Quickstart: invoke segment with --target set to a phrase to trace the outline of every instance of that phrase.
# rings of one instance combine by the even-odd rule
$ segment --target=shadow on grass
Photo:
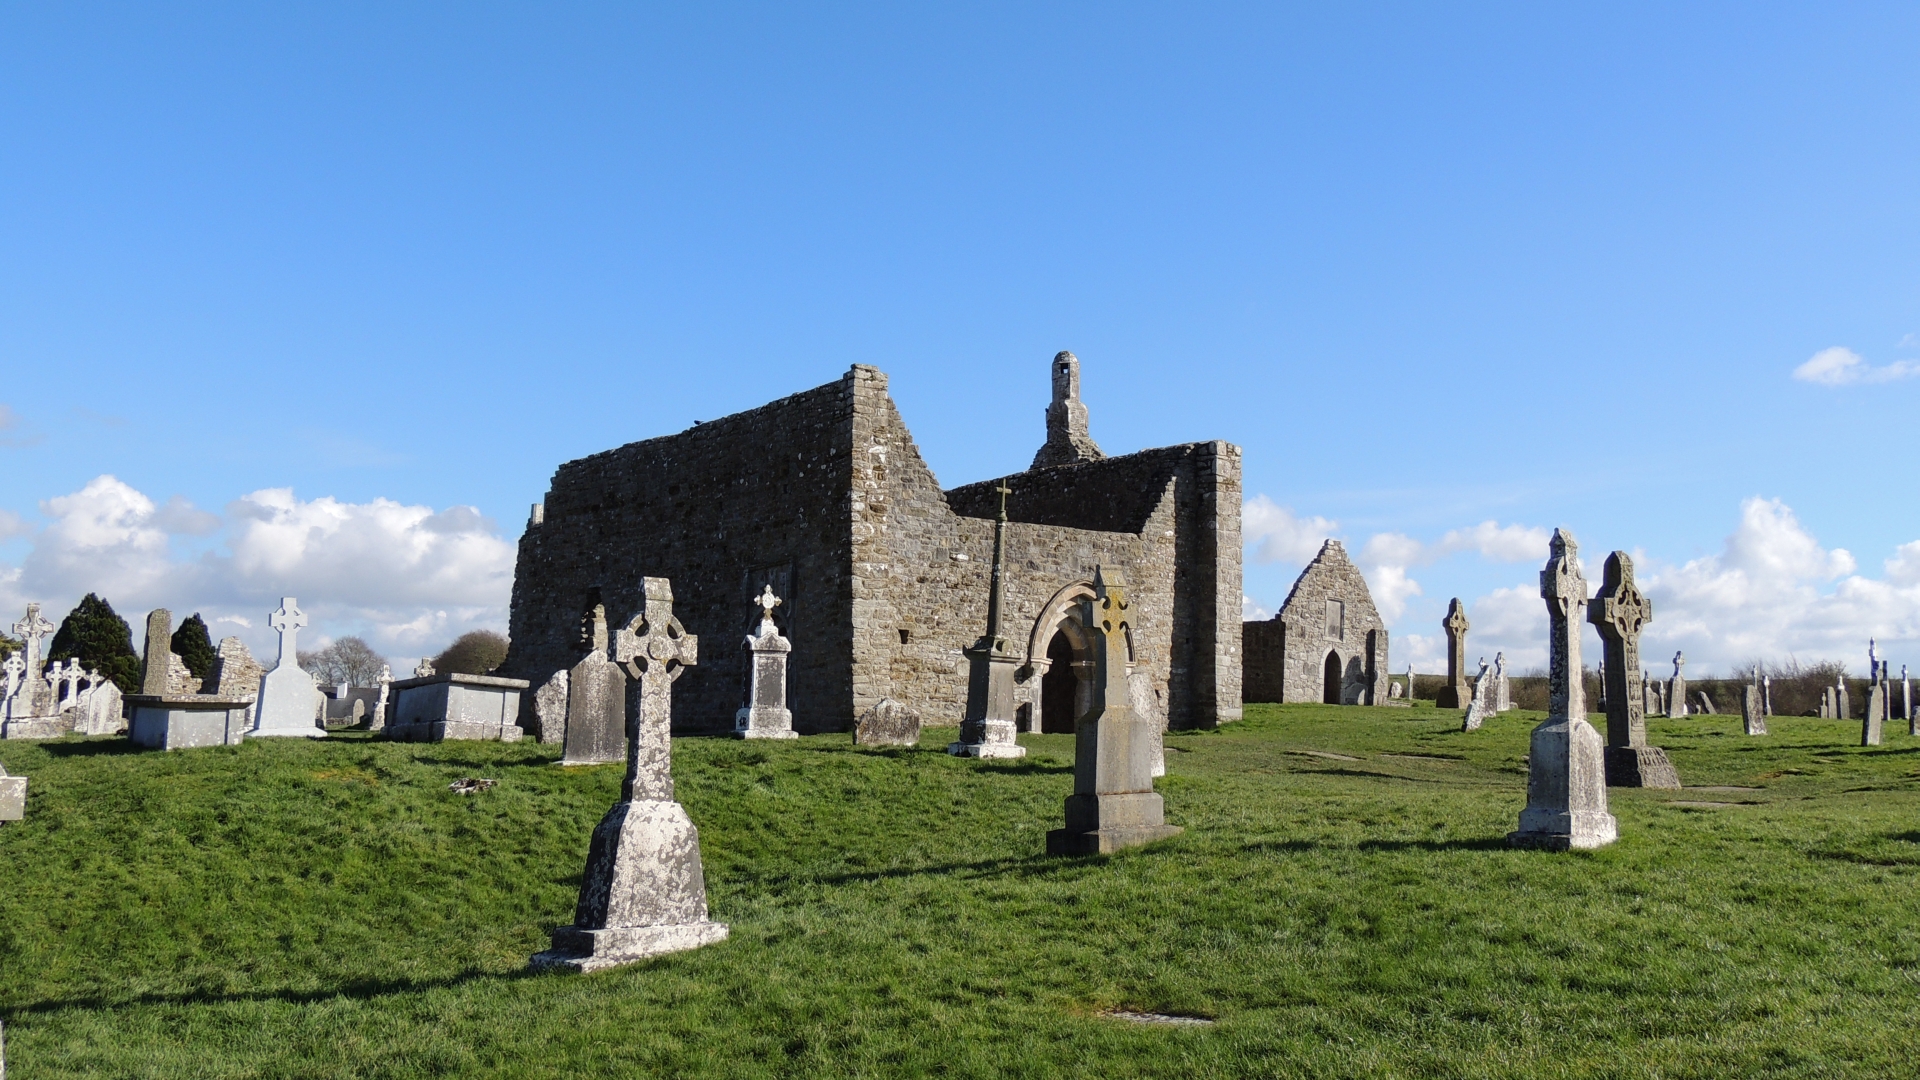
[[[993,859],[974,862],[830,874],[783,873],[762,876],[756,879],[756,884],[772,892],[785,887],[816,885],[834,886],[923,877],[949,877],[958,880],[983,880],[1001,877],[1044,878],[1112,858],[1106,855],[1070,856],[1037,854],[1029,856]]]
[[[482,762],[470,761],[457,758],[427,757],[417,757],[413,759],[416,764],[434,766],[452,766],[465,769],[482,771],[515,768],[546,768],[556,763],[554,759],[542,758],[518,761],[504,761]],[[621,764],[616,761],[603,764]]]
[[[1406,841],[1366,840],[1354,846],[1362,851],[1505,851],[1513,848],[1503,836],[1449,840],[1410,840]]]
[[[1293,770],[1297,773],[1305,774],[1375,779],[1385,779],[1403,781],[1412,783],[1443,784],[1449,782],[1432,778],[1412,777],[1374,771],[1343,768],[1329,768],[1327,769],[1311,769]]]
[[[119,998],[101,996],[56,998],[24,1004],[7,1010],[11,1016],[72,1010],[107,1010],[146,1005],[210,1005],[258,1002],[284,1002],[290,1004],[311,1004],[337,998],[346,998],[363,1001],[380,997],[457,987],[482,981],[516,981],[546,975],[528,968],[505,972],[490,972],[472,969],[441,979],[365,979],[351,980],[327,989],[297,991],[292,989],[233,992],[193,990],[176,993],[151,993]]]
[[[64,758],[145,753],[146,749],[135,745],[127,738],[111,738],[68,742],[42,742],[38,745],[51,756]]]

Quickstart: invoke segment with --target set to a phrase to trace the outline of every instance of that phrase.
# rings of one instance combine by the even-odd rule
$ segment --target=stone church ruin
[[[986,629],[999,484],[1006,483],[1004,634],[1020,657],[1014,693],[1022,730],[1068,731],[1090,703],[1094,643],[1079,620],[1098,565],[1119,569],[1132,584],[1131,675],[1134,704],[1171,728],[1207,726],[1241,716],[1241,450],[1223,441],[1192,443],[1109,457],[1091,439],[1076,357],[1063,351],[1052,362],[1046,441],[1028,471],[942,491],[888,393],[885,373],[861,364],[831,383],[728,417],[562,464],[520,541],[510,616],[511,653],[497,673],[543,687],[590,651],[581,627],[597,605],[617,621],[642,608],[641,580],[671,578],[679,619],[707,642],[738,645],[759,623],[762,611],[743,601],[768,587],[784,601],[771,618],[790,645],[787,706],[799,732],[843,731],[884,700],[933,724],[960,724],[968,696],[967,649]],[[674,686],[672,727],[679,732],[731,731],[749,674],[747,649],[714,648]],[[536,693],[522,696],[521,726],[537,729]]]
[[[1330,704],[1384,704],[1388,697],[1388,632],[1372,600],[1366,581],[1338,540],[1327,539],[1313,561],[1303,570],[1278,613],[1271,620],[1247,621],[1243,626],[1245,700],[1256,702],[1320,702]]]

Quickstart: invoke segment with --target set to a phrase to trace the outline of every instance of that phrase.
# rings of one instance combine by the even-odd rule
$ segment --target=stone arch
[[[1343,704],[1344,668],[1337,650],[1329,650],[1323,663],[1322,702],[1326,704]]]
[[[1056,591],[1040,609],[1030,632],[1025,665],[1038,680],[1039,730],[1064,733],[1073,731],[1075,721],[1091,707],[1093,671],[1093,638],[1081,619],[1082,603],[1095,597],[1091,580],[1082,580],[1071,583]],[[1065,674],[1055,668],[1065,662],[1071,669],[1072,720],[1063,723],[1056,714],[1065,706]],[[1128,649],[1130,664],[1135,654],[1129,626]],[[1053,687],[1054,709],[1048,710],[1048,687]]]

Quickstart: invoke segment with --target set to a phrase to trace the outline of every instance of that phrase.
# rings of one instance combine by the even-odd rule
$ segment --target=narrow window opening
[[[910,631],[906,628],[899,628],[898,633],[900,644],[905,645],[910,643]]]

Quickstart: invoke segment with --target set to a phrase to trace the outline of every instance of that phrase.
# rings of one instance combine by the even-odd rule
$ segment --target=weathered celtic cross
[[[1652,604],[1636,584],[1632,560],[1625,552],[1614,551],[1604,565],[1602,586],[1587,614],[1602,640],[1604,653],[1603,676],[1605,680],[1604,708],[1608,719],[1606,774],[1609,785],[1666,788],[1680,788],[1680,781],[1664,751],[1647,745],[1643,686],[1638,649],[1640,634],[1652,619]]]
[[[1528,805],[1520,816],[1519,829],[1508,837],[1511,844],[1560,850],[1601,847],[1617,838],[1617,825],[1607,810],[1604,744],[1587,720],[1580,649],[1580,627],[1587,603],[1586,584],[1577,559],[1577,544],[1567,531],[1556,529],[1551,541],[1549,561],[1540,574],[1540,591],[1550,618],[1549,717],[1531,733],[1528,763]]]
[[[553,930],[553,948],[532,958],[534,966],[584,971],[634,962],[654,955],[693,948],[725,938],[729,928],[708,918],[697,830],[674,797],[670,768],[671,684],[686,667],[697,664],[698,641],[672,615],[672,590],[667,578],[644,578],[644,609],[613,637],[614,657],[640,685],[638,708],[630,714],[627,769],[621,801],[608,811],[593,833],[573,925]]]
[[[1452,599],[1447,615],[1442,624],[1448,643],[1448,667],[1447,682],[1436,694],[1436,708],[1466,708],[1470,692],[1465,682],[1467,677],[1465,656],[1467,635],[1470,627],[1462,602],[1457,597]]]
[[[628,676],[640,684],[638,709],[628,712],[628,767],[623,786],[623,803],[639,799],[672,800],[673,790],[670,768],[671,742],[671,683],[680,677],[686,667],[698,664],[698,636],[688,634],[673,614],[673,597],[669,578],[644,578],[644,609],[613,637],[614,661],[625,666]]]
[[[43,655],[41,639],[55,630],[54,625],[42,617],[40,603],[28,603],[24,619],[12,625],[12,636],[24,642],[25,666],[22,686],[15,691],[16,699],[14,712],[21,716],[38,715],[39,710],[51,708],[51,686],[43,676]],[[21,706],[18,700],[24,694],[25,706]]]

